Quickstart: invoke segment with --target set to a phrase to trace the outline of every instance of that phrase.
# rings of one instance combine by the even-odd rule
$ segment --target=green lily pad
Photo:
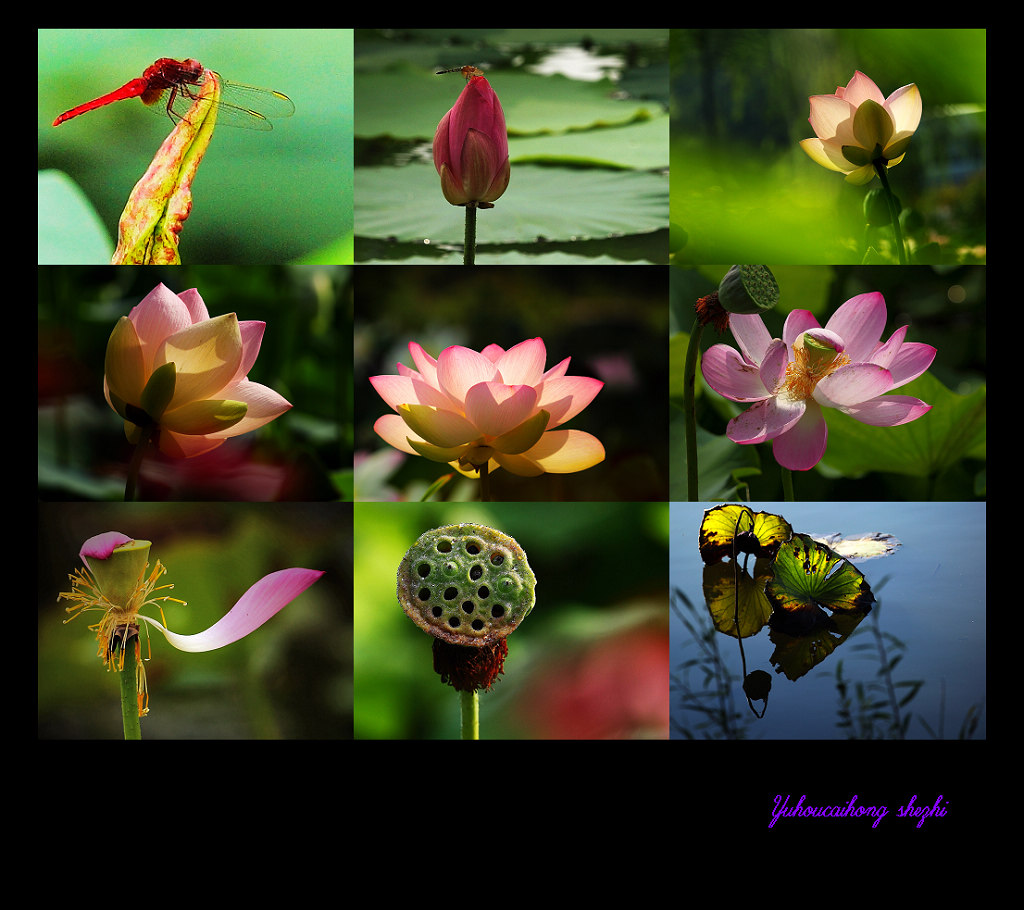
[[[734,556],[738,553],[746,553],[770,559],[775,555],[782,543],[790,539],[792,532],[790,524],[780,516],[764,512],[754,513],[749,507],[727,503],[705,511],[701,526],[698,545],[703,561],[707,565],[719,562],[726,556]]]
[[[827,546],[804,534],[794,534],[790,540],[779,547],[774,564],[775,577],[766,585],[766,594],[774,610],[789,614],[813,611],[819,606],[835,612],[867,613],[875,599],[864,575],[846,559],[840,556]]]

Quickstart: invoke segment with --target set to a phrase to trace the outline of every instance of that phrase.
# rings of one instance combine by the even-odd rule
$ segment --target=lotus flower
[[[456,205],[471,203],[491,204],[503,194],[509,183],[510,173],[507,133],[504,114],[497,96],[483,75],[475,75],[470,78],[453,107],[439,122],[433,142],[433,160],[441,179],[442,192],[449,203]]]
[[[863,423],[878,426],[897,426],[920,418],[932,407],[915,397],[884,394],[915,379],[928,369],[937,351],[928,344],[904,342],[908,326],[897,329],[883,345],[880,340],[886,321],[886,307],[882,294],[873,292],[854,297],[839,307],[822,329],[810,311],[794,310],[786,317],[782,339],[772,339],[759,315],[731,315],[730,327],[740,351],[720,343],[709,348],[702,359],[702,372],[709,385],[721,395],[735,402],[754,402],[753,406],[728,422],[727,437],[740,444],[753,444],[774,439],[773,453],[780,466],[795,470],[810,470],[823,458],[827,443],[827,428],[821,407],[833,407]]]
[[[106,351],[104,392],[109,405],[124,419],[126,436],[134,445],[148,432],[155,432],[160,450],[172,457],[193,457],[220,446],[227,438],[254,430],[284,413],[292,405],[272,389],[246,379],[260,349],[266,323],[258,321],[239,321],[234,313],[211,318],[197,289],[188,290],[177,296],[161,283],[124,317],[119,320],[110,337]]]
[[[885,99],[876,83],[858,70],[848,84],[837,88],[835,94],[810,96],[810,121],[817,138],[801,140],[800,145],[813,160],[831,170],[845,174],[847,182],[857,185],[869,183],[875,174],[875,162],[883,162],[887,169],[900,163],[921,120],[922,100],[916,84],[902,86]]]
[[[542,338],[533,338],[507,350],[493,343],[479,352],[460,346],[450,346],[435,359],[413,341],[408,346],[418,371],[398,363],[398,374],[370,377],[374,388],[396,413],[379,417],[373,428],[388,443],[401,451],[450,464],[469,477],[486,464],[489,472],[501,467],[522,476],[581,471],[601,462],[605,454],[601,442],[591,434],[577,430],[554,429],[584,410],[604,385],[600,380],[566,375],[570,357],[545,372],[546,349]]]
[[[185,635],[172,632],[156,620],[141,613],[142,608],[168,600],[184,603],[166,595],[152,595],[173,585],[156,586],[156,582],[166,570],[159,561],[147,578],[150,541],[136,540],[114,530],[89,538],[80,549],[80,557],[86,568],[71,575],[72,591],[61,593],[58,598],[72,601],[67,622],[86,612],[99,612],[103,616],[90,628],[97,631],[100,658],[109,666],[119,643],[138,635],[139,623],[143,622],[162,634],[173,647],[189,653],[216,650],[241,639],[260,627],[323,575],[323,571],[301,568],[291,568],[270,573],[248,589],[229,612],[211,627],[197,634]],[[140,714],[146,714],[143,664],[139,663],[141,677],[140,694]]]

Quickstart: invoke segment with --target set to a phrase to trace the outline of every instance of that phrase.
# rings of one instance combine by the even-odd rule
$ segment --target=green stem
[[[696,366],[703,326],[699,318],[695,322],[691,330],[684,367],[684,403],[685,425],[688,501],[698,501],[698,471],[696,429],[695,398]]]
[[[490,501],[489,477],[488,468],[489,462],[485,462],[479,469],[480,485],[480,502]]]
[[[464,254],[464,265],[475,265],[476,232],[476,225],[477,203],[471,202],[466,205],[465,231]]]
[[[895,197],[890,188],[887,177],[885,162],[877,160],[873,162],[874,168],[879,178],[888,203],[897,249],[900,264],[906,264],[907,260]]]
[[[782,480],[785,501],[795,501],[792,473],[791,469],[781,468]]]
[[[471,691],[460,691],[461,711],[461,739],[479,740],[479,693],[477,689]]]
[[[124,652],[124,663],[118,674],[120,681],[120,697],[124,736],[125,740],[141,740],[141,728],[139,714],[137,676],[137,659],[136,650],[138,642],[137,638],[133,637],[123,642]]]
[[[143,429],[143,434],[135,448],[129,466],[127,474],[124,498],[126,502],[135,500],[140,468],[146,450],[152,437],[154,428]]]

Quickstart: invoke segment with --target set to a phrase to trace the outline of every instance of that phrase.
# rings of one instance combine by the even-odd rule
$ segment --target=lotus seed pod
[[[451,644],[479,647],[505,637],[514,630],[534,607],[536,580],[523,550],[515,540],[502,532],[481,525],[468,523],[443,527],[425,532],[406,553],[397,573],[397,596],[405,612],[421,629]]]
[[[718,291],[719,300],[723,308],[732,314],[741,315],[759,314],[774,308],[779,300],[779,289],[773,274],[766,265],[733,265],[721,281]]]

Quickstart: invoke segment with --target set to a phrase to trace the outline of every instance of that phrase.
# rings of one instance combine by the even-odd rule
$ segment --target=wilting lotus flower
[[[922,112],[922,100],[916,84],[902,86],[885,99],[876,83],[858,70],[846,86],[837,88],[835,94],[811,96],[809,121],[817,137],[800,141],[800,145],[813,160],[826,168],[845,174],[847,182],[857,185],[867,184],[875,174],[874,161],[884,162],[885,168],[891,168],[901,161],[919,124]]]
[[[570,357],[544,372],[546,349],[541,337],[519,343],[507,351],[493,343],[479,352],[460,346],[450,346],[435,359],[413,341],[408,346],[418,371],[398,363],[398,375],[371,376],[371,383],[387,404],[398,413],[379,417],[373,428],[389,444],[405,452],[448,463],[471,477],[485,464],[490,472],[500,467],[521,476],[582,471],[600,462],[605,454],[601,442],[591,434],[577,430],[554,430],[584,409],[604,385],[596,379],[566,375]]]
[[[773,453],[780,466],[795,470],[809,470],[823,458],[827,443],[827,426],[820,408],[833,407],[863,423],[878,426],[894,426],[914,421],[932,407],[915,397],[884,394],[924,374],[935,357],[936,348],[923,343],[904,343],[907,326],[897,329],[883,345],[880,340],[886,321],[886,307],[882,294],[873,292],[853,297],[836,310],[823,330],[809,310],[794,310],[786,317],[782,339],[772,339],[759,315],[732,315],[729,324],[740,351],[723,344],[713,345],[705,354],[701,365],[704,378],[713,389],[732,401],[756,403],[728,423],[727,436],[737,443],[752,444],[774,439]]]
[[[211,318],[197,289],[188,290],[177,296],[161,283],[124,317],[119,320],[110,337],[105,360],[104,390],[108,403],[124,419],[126,436],[134,444],[142,440],[147,432],[153,432],[162,452],[173,457],[194,457],[220,445],[228,438],[254,430],[284,413],[292,405],[272,389],[246,379],[260,349],[266,323],[258,321],[239,321],[234,313]]]
[[[433,159],[441,180],[442,191],[447,201],[454,205],[465,205],[472,202],[490,204],[499,198],[508,186],[510,175],[507,133],[504,115],[497,95],[482,75],[475,75],[470,78],[453,107],[439,122],[433,142]]]
[[[133,539],[119,532],[110,531],[90,538],[81,547],[80,556],[86,568],[71,574],[72,592],[62,592],[57,598],[71,600],[73,605],[65,609],[71,614],[65,624],[84,612],[100,612],[102,617],[89,629],[97,631],[98,654],[109,668],[118,651],[123,655],[125,643],[134,638],[137,642],[141,621],[161,633],[171,645],[182,651],[193,652],[216,650],[241,639],[261,626],[322,576],[322,571],[299,568],[291,568],[270,573],[247,590],[231,610],[207,630],[193,635],[182,635],[169,631],[158,621],[139,612],[146,606],[156,606],[165,601],[185,602],[165,595],[153,597],[155,592],[173,587],[169,585],[156,586],[156,582],[166,570],[158,559],[152,572],[146,577],[151,542]],[[141,716],[148,711],[144,671],[140,661],[139,707]]]

